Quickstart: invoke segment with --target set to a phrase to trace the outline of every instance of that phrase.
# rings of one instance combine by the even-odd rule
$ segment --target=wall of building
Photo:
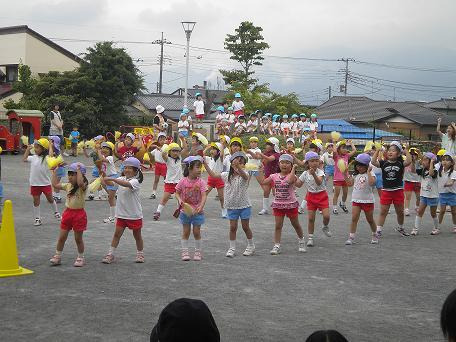
[[[26,33],[17,33],[15,34],[10,34],[0,35],[0,65],[13,64],[19,64],[25,60],[26,42]]]
[[[424,140],[422,141],[435,140],[437,137],[436,130],[436,126],[420,126],[415,123],[409,123],[389,122],[387,126],[385,123],[380,123],[375,127],[378,129],[384,130],[389,132],[393,132],[401,134],[408,138],[411,134],[413,140]]]

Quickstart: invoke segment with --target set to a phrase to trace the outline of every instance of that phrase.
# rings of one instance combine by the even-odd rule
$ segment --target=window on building
[[[6,82],[13,82],[17,81],[18,77],[18,65],[9,65],[7,66],[6,67]]]

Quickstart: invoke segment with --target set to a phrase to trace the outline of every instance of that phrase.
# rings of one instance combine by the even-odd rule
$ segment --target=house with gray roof
[[[453,98],[441,98],[440,100],[431,102],[424,104],[425,107],[430,108],[448,115],[453,119],[451,120],[456,120],[456,97],[451,97]]]

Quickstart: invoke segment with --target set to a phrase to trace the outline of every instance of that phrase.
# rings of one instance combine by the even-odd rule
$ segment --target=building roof
[[[14,34],[19,33],[26,33],[30,35],[39,40],[50,47],[66,56],[71,59],[79,63],[83,61],[81,58],[69,51],[57,44],[45,37],[33,30],[26,25],[19,25],[21,26],[0,27],[0,35]]]
[[[447,110],[456,110],[456,98],[441,98],[440,100],[427,103],[422,106],[424,106],[428,108],[436,109],[437,110],[442,109]]]
[[[163,94],[142,94],[135,96],[135,99],[141,103],[145,107],[149,110],[155,112],[156,106],[161,105],[165,108],[164,115],[168,118],[174,120],[178,120],[183,108],[184,97],[179,95]],[[187,99],[187,108],[193,108],[193,104],[196,99],[195,97],[189,96]]]
[[[364,97],[349,97],[335,96],[315,109],[321,119],[343,119],[352,122],[369,122],[382,121],[397,116],[401,116],[420,125],[435,125],[438,117],[442,117],[442,123],[447,124],[451,122],[450,118],[441,112],[428,108],[421,104],[410,102],[379,101]]]
[[[142,117],[147,116],[147,114],[134,107],[130,105],[126,105],[128,106],[124,106],[125,111],[126,115],[132,118],[138,118]]]
[[[12,110],[8,110],[0,111],[0,120],[5,120],[9,119],[7,114],[11,112],[15,112],[18,116],[25,117],[38,117],[43,118],[44,116],[43,112],[42,112],[38,110],[15,109],[10,109]]]
[[[319,123],[318,132],[323,133],[328,133],[334,131],[340,132],[344,139],[357,139],[374,140],[374,132],[373,128],[361,128],[354,125],[344,120],[326,119],[319,119],[318,122]],[[378,139],[388,137],[395,138],[399,138],[402,136],[399,134],[385,131],[377,129],[375,131],[375,139]]]
[[[226,90],[218,90],[199,88],[191,88],[186,91],[187,92],[189,96],[196,97],[196,93],[201,93],[203,99],[207,99],[206,94],[207,92],[208,97],[212,99],[213,98],[212,102],[215,104],[222,104],[226,95],[230,92]],[[184,88],[178,88],[178,89],[171,93],[171,94],[176,95],[182,95],[184,92]]]

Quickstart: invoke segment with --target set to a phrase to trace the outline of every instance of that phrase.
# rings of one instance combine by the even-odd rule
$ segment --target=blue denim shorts
[[[430,198],[422,196],[420,196],[420,205],[423,204],[427,206],[434,207],[438,206],[439,200],[439,198]]]
[[[259,171],[257,170],[251,170],[253,171],[249,171],[249,175],[253,177],[255,177],[259,175]]]
[[[328,176],[334,176],[334,165],[326,165],[324,168],[325,175]]]
[[[241,220],[245,220],[250,219],[251,215],[251,207],[246,207],[248,208],[236,209],[227,209],[227,215],[229,220],[237,220],[240,218]]]
[[[113,185],[106,185],[106,189],[109,190],[113,191],[117,191],[118,187],[118,184],[117,183],[113,183]],[[112,174],[114,175],[110,175],[107,177],[113,178],[117,178],[119,177],[118,174]]]
[[[181,212],[179,216],[179,218],[181,222],[181,224],[187,224],[195,226],[199,226],[203,224],[204,224],[205,220],[204,214],[201,213],[196,215],[191,216],[187,216],[185,213]]]
[[[189,135],[188,131],[180,131],[179,134],[181,136],[187,138]]]
[[[92,177],[94,178],[98,178],[99,176],[99,171],[97,167],[94,167],[92,170]]]
[[[376,182],[375,187],[378,189],[382,189],[383,187],[383,183],[382,174],[375,174],[376,178]]]
[[[439,195],[439,199],[440,205],[456,206],[456,193],[440,193]]]
[[[56,173],[57,177],[59,178],[63,178],[65,175],[65,168],[61,166],[57,168]]]

